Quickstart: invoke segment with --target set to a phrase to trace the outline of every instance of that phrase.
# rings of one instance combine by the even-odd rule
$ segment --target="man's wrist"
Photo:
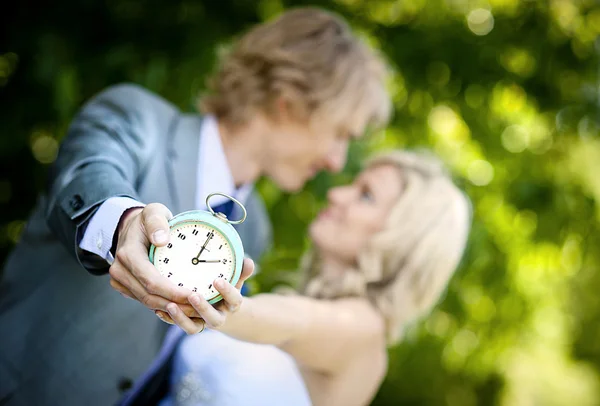
[[[121,231],[128,226],[129,222],[141,211],[145,208],[141,206],[135,206],[137,207],[132,207],[125,210],[122,214],[117,225],[117,226],[113,235],[112,245],[110,251],[113,256],[115,256],[119,238]]]

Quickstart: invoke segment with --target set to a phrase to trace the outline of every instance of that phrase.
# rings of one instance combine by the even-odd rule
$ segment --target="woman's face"
[[[349,264],[353,263],[368,241],[373,235],[382,229],[389,214],[399,197],[402,189],[402,181],[398,168],[391,164],[382,164],[364,170],[355,180],[352,184],[333,188],[327,193],[328,205],[311,224],[309,231],[312,239],[322,258],[335,259]]]

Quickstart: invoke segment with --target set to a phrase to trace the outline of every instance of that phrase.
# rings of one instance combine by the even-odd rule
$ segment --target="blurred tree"
[[[390,372],[373,405],[595,405],[600,403],[600,300],[599,245],[600,153],[598,96],[600,9],[593,0],[409,0],[324,0],[320,1],[246,0],[146,2],[121,0],[39,3],[26,1],[3,3],[0,15],[0,156],[0,255],[4,258],[17,239],[38,192],[43,186],[46,166],[53,161],[67,124],[82,102],[106,86],[121,81],[134,81],[165,96],[183,109],[192,110],[195,94],[204,88],[204,77],[212,70],[218,52],[245,28],[296,5],[318,5],[340,13],[372,44],[384,52],[394,73],[390,84],[396,109],[392,125],[382,134],[374,134],[352,147],[346,174],[334,177],[321,175],[295,196],[282,193],[266,180],[257,186],[266,200],[275,226],[275,248],[261,263],[262,271],[252,283],[264,291],[282,283],[293,283],[298,260],[306,244],[306,227],[323,203],[328,186],[348,180],[368,153],[387,147],[428,147],[440,154],[473,201],[475,217],[468,252],[443,301],[429,317],[412,327],[406,340],[391,351]]]

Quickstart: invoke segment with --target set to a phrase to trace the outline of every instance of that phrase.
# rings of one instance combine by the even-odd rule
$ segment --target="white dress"
[[[282,406],[311,406],[311,401],[306,387],[297,365],[292,357],[275,346],[250,343],[238,340],[216,331],[207,329],[201,333],[184,337],[174,355],[171,377],[171,393],[161,402],[159,406]]]

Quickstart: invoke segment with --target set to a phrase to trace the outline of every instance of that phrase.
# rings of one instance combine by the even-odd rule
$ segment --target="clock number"
[[[220,247],[218,249],[220,250],[223,246],[224,245],[220,245]]]
[[[178,286],[182,287],[183,285],[183,283],[179,283]]]
[[[197,292],[197,287],[195,287],[191,290],[194,292]]]
[[[167,246],[167,248],[172,248],[173,244],[172,246],[172,243],[168,243]]]
[[[198,230],[196,229],[195,228],[192,232],[193,235],[198,235]]]
[[[185,240],[186,236],[184,234],[180,233],[179,232],[178,238],[182,239],[180,240]]]
[[[222,262],[224,264],[228,263],[227,262],[227,259],[223,259]]]
[[[224,276],[225,275],[221,273],[221,275],[220,273],[218,277],[223,278]]]
[[[172,272],[169,272],[168,276],[166,277],[170,278],[172,276]]]
[[[213,287],[212,282],[208,287],[208,289],[212,289],[212,285]]]
[[[169,258],[166,258],[162,261],[166,264],[169,262]]]

